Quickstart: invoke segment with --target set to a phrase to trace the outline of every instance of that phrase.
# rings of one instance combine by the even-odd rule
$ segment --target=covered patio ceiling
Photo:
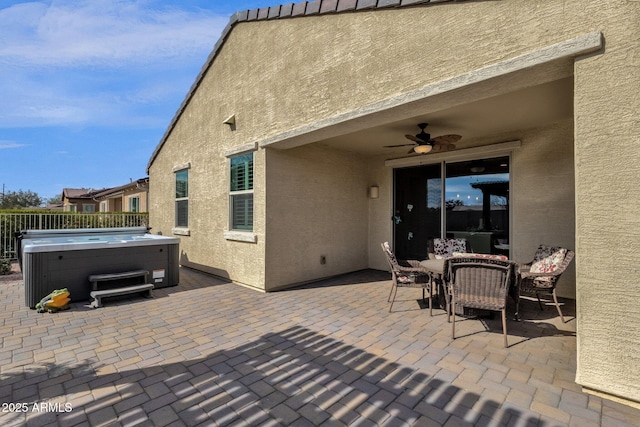
[[[407,154],[411,147],[386,148],[387,145],[411,144],[404,134],[417,134],[420,130],[417,123],[430,123],[426,130],[433,137],[448,134],[458,134],[463,137],[456,145],[456,149],[460,149],[518,139],[520,138],[523,130],[544,126],[560,120],[571,118],[573,113],[573,76],[568,76],[557,80],[499,95],[459,105],[432,113],[420,114],[417,110],[410,117],[385,124],[375,125],[366,129],[322,140],[318,144],[367,156],[384,156],[389,159],[419,154]]]

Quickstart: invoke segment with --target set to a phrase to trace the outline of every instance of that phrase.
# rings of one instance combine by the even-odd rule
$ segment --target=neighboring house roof
[[[96,190],[84,188],[64,188],[62,194],[63,199],[91,199],[99,192],[104,190]]]
[[[116,196],[120,195],[127,190],[136,188],[142,190],[148,190],[149,177],[141,178],[124,185],[116,187],[103,190],[94,194],[94,198],[107,198]]]
[[[170,123],[168,127],[151,156],[147,166],[147,174],[156,157],[200,84],[204,76],[218,54],[235,25],[239,23],[245,22],[280,19],[287,19],[310,16],[351,12],[369,11],[380,9],[397,8],[457,1],[472,1],[470,0],[314,0],[262,8],[239,11],[233,14],[202,68]]]

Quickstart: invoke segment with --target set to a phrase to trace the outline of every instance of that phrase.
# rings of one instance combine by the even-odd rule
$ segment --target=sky
[[[275,0],[56,0],[23,2],[0,0],[0,189],[5,192],[32,191],[44,199],[60,196],[64,188],[89,188],[98,189],[116,187],[146,176],[146,168],[150,157],[233,13],[239,11],[287,3]]]

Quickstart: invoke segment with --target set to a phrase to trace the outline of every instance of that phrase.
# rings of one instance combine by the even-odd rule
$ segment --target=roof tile
[[[244,11],[239,11],[234,14],[230,19],[230,24],[232,23],[246,21],[247,19],[248,14],[248,10],[242,10]]]
[[[257,18],[258,20],[267,19],[269,15],[269,10],[271,9],[268,7],[264,7],[266,8],[260,8],[258,11],[258,16]]]
[[[306,7],[307,3],[306,1],[302,1],[304,2],[297,3],[293,5],[292,15],[290,16],[301,16],[305,14]]]
[[[289,4],[282,5],[280,11],[280,17],[288,17],[292,15],[293,7],[294,6],[293,3],[289,3]]]
[[[256,20],[258,17],[258,13],[259,9],[248,10],[248,15],[247,20],[252,21],[252,20]]]
[[[371,8],[375,8],[377,3],[377,0],[358,0],[358,3],[356,9],[358,10]]]
[[[270,7],[269,10],[268,15],[268,19],[272,19],[281,17],[280,16],[281,8],[281,6],[276,6],[274,7]]]
[[[327,13],[331,13],[336,12],[336,11],[338,0],[322,0],[320,11],[321,14]]]
[[[336,11],[339,12],[350,10],[355,10],[357,4],[357,0],[339,0],[338,5]]]
[[[322,4],[321,0],[314,0],[316,1],[307,2],[307,7],[305,13],[305,15],[311,15],[318,14],[320,10],[321,2]]]
[[[400,4],[400,0],[379,0],[378,3],[377,7],[379,8],[395,6],[399,6]]]

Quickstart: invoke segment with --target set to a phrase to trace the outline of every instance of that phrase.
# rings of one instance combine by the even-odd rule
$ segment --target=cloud
[[[210,51],[228,20],[228,16],[220,16],[204,10],[187,11],[169,7],[153,8],[153,1],[91,0],[87,1],[62,1],[49,3],[41,2],[22,3],[0,10],[0,40],[4,40],[0,48],[0,61],[27,66],[56,66],[63,67],[87,65],[114,67],[135,63],[155,63],[171,58],[181,58],[201,54],[203,50]]]
[[[10,141],[6,141],[0,140],[0,150],[3,149],[10,149],[19,148],[27,146],[26,144],[21,144]]]
[[[0,100],[0,128],[59,126],[90,126],[165,127],[187,92],[229,18],[203,9],[182,9],[159,4],[154,0],[90,0],[80,1],[60,0],[19,3],[0,10]]]

